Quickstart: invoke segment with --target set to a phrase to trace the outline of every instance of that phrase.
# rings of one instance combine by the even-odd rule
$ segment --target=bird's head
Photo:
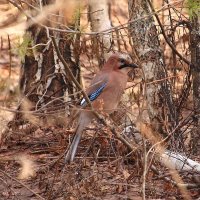
[[[120,53],[113,53],[108,59],[103,68],[103,69],[112,70],[119,70],[124,73],[126,74],[130,71],[135,68],[138,68],[138,65],[134,64],[131,59],[129,55],[128,54]]]

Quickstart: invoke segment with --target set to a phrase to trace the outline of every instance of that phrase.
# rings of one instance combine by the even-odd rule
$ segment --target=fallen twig
[[[0,172],[11,179],[15,181],[24,187],[35,195],[40,199],[45,200],[43,197],[31,189],[23,183],[15,178],[11,176],[2,170],[0,168]]]

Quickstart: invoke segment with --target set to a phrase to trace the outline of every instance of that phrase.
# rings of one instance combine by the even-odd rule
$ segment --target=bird
[[[128,79],[128,72],[135,68],[139,68],[137,64],[131,62],[131,58],[128,54],[117,52],[111,54],[102,68],[96,75],[92,80],[90,86],[86,89],[86,93],[91,103],[93,109],[97,112],[104,112],[110,114],[115,111],[120,101],[122,95],[126,87]],[[77,126],[75,131],[75,135],[66,153],[65,162],[69,163],[73,162],[77,151],[78,146],[82,136],[84,130],[96,116],[95,116],[94,112],[90,110],[87,102],[84,97],[80,102],[81,110],[79,111],[78,118]]]

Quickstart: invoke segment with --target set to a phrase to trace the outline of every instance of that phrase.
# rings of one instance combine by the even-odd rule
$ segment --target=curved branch
[[[177,56],[187,64],[190,66],[192,66],[192,63],[182,56],[176,49],[169,39],[165,33],[165,31],[159,18],[156,12],[155,11],[155,10],[151,2],[149,1],[151,0],[147,0],[157,20],[162,32],[163,36],[165,39],[167,43],[176,54]]]
[[[52,37],[51,38],[56,51],[58,57],[61,61],[64,66],[66,71],[69,75],[71,79],[79,90],[80,90],[89,106],[92,108],[92,105],[88,96],[85,91],[84,91],[79,83],[76,79],[68,66],[68,65],[62,55],[56,43],[54,36]]]
[[[86,35],[100,35],[107,34],[113,32],[117,29],[118,30],[123,29],[127,26],[132,23],[136,23],[141,20],[145,19],[154,15],[157,13],[162,12],[160,11],[165,10],[168,8],[164,8],[168,5],[173,5],[174,7],[177,3],[182,2],[182,0],[178,0],[164,6],[160,9],[149,14],[143,17],[139,18],[136,20],[132,20],[122,24],[116,26],[110,27],[112,28],[107,29],[97,32],[83,32],[79,30],[78,31],[70,29],[63,29],[51,27],[49,27],[43,24],[39,21],[23,10],[17,3],[12,0],[8,0],[9,2],[10,3],[16,7],[28,18],[32,20],[32,23],[28,24],[28,26],[31,26],[33,24],[37,24],[44,28],[48,28],[50,30],[58,32],[69,33],[79,34]]]

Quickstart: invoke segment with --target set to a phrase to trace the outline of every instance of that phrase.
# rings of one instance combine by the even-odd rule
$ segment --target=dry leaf
[[[35,174],[35,165],[33,161],[34,160],[29,159],[31,158],[27,156],[29,155],[21,155],[17,156],[16,160],[18,161],[21,166],[20,172],[18,176],[19,179],[27,179],[34,176]]]
[[[129,178],[130,174],[127,170],[123,170],[123,174],[125,179],[127,180]]]

